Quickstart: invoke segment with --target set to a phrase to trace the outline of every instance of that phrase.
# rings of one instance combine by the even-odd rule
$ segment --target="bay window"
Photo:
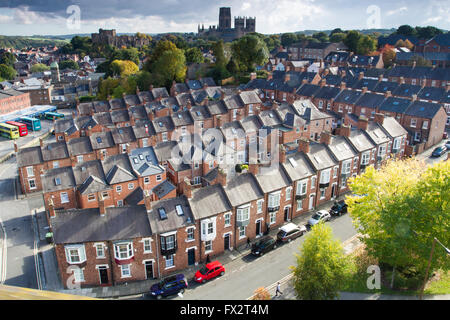
[[[132,242],[122,242],[124,243],[120,243],[114,244],[114,251],[115,259],[120,260],[126,260],[131,258],[134,256],[133,251],[133,247]]]
[[[66,260],[68,263],[73,264],[78,264],[82,263],[86,261],[86,257],[84,245],[82,244],[80,245],[75,245],[65,246]]]

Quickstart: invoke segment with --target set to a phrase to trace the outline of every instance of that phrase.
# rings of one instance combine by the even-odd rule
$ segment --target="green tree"
[[[123,49],[115,50],[110,60],[112,61],[117,60],[127,60],[131,61],[137,65],[139,65],[139,60],[140,62],[139,56],[139,52],[137,48],[125,48]]]
[[[14,68],[11,67],[5,64],[0,64],[0,78],[2,78],[8,80],[13,80],[17,74],[17,73]]]
[[[321,300],[336,299],[345,282],[347,274],[348,262],[345,256],[342,245],[339,240],[334,240],[331,228],[323,223],[320,223],[312,227],[311,231],[306,237],[299,254],[296,254],[296,266],[292,266],[294,287],[298,299],[307,300]]]
[[[345,33],[341,28],[336,28],[332,30],[329,35],[330,37],[335,34],[338,33],[342,33],[346,34]]]
[[[396,34],[407,36],[415,36],[416,34],[416,30],[412,27],[409,25],[402,25],[397,29]]]
[[[133,62],[128,60],[114,60],[111,65],[111,69],[113,73],[114,76],[124,77],[128,77],[135,74],[139,71],[139,67]]]
[[[419,275],[423,275],[430,253],[432,241],[435,237],[445,244],[450,243],[450,184],[450,162],[441,162],[427,168],[422,162],[412,159],[403,161],[388,161],[386,165],[376,171],[372,166],[368,167],[364,173],[349,180],[349,184],[354,196],[348,196],[346,201],[354,224],[364,236],[361,241],[365,243],[368,254],[383,263],[393,267],[392,283],[394,283],[395,271],[414,266]],[[441,269],[448,270],[450,261],[441,250],[436,250],[431,270]]]
[[[265,40],[269,52],[276,48],[280,47],[281,43],[281,41],[280,36],[276,35],[269,35],[271,36],[264,37],[264,42]]]
[[[185,51],[185,54],[187,63],[204,63],[204,58],[202,53],[200,49],[195,47],[194,48],[190,48]]]
[[[151,84],[153,84],[153,81],[151,73],[147,71],[143,70],[136,75],[136,80],[137,88],[138,86],[141,91],[148,91]]]
[[[265,42],[256,36],[252,35],[247,35],[232,43],[231,50],[232,48],[232,56],[238,65],[240,70],[244,72],[249,71],[255,71],[255,65],[262,65],[267,62],[269,57],[269,53]]]
[[[78,70],[80,69],[78,63],[72,60],[64,60],[59,63],[59,68],[60,70],[69,69]]]
[[[215,66],[218,67],[225,67],[227,63],[227,60],[225,56],[224,49],[224,45],[223,40],[221,40],[214,43],[212,49],[213,49],[213,53],[215,57]]]
[[[36,64],[34,64],[31,68],[31,72],[33,73],[46,71],[50,70],[50,67],[44,64],[38,63]]]
[[[361,36],[361,35],[359,32],[352,30],[350,31],[349,31],[343,41],[346,46],[348,47],[350,51],[356,53],[357,51],[358,46],[358,42]]]
[[[312,37],[320,41],[321,42],[328,42],[330,40],[328,36],[325,32],[317,32],[312,35]]]
[[[13,67],[15,62],[17,61],[16,57],[11,53],[6,51],[1,54],[0,55],[0,64],[4,64],[8,66]]]
[[[337,43],[343,41],[345,39],[346,35],[345,33],[332,33],[334,34],[330,35],[330,39],[329,37],[330,42]]]
[[[286,47],[291,45],[296,42],[297,42],[298,38],[295,33],[285,33],[281,35],[281,45],[286,48]]]
[[[436,36],[437,35],[441,34],[444,32],[442,30],[432,26],[422,27],[417,26],[415,27],[418,38],[423,39],[430,39]]]
[[[172,42],[167,40],[160,40],[156,45],[153,51],[149,61],[150,63],[150,68],[148,68],[148,71],[151,71],[151,64],[155,63],[162,56],[164,52],[169,51],[173,51],[177,49],[176,45]]]
[[[153,68],[154,74],[158,74],[161,78],[162,83],[159,84],[168,87],[171,87],[173,81],[180,82],[184,82],[186,75],[187,68],[186,65],[186,59],[184,54],[182,50],[175,48],[175,50],[168,50],[164,52],[161,56],[155,63]]]
[[[376,50],[377,46],[377,40],[367,35],[360,35],[362,36],[358,39],[356,53],[362,55],[366,55]]]

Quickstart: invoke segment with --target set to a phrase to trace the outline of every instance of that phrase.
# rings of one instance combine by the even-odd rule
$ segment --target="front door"
[[[336,197],[336,184],[333,184],[332,186],[332,190],[331,197],[332,199]]]
[[[289,217],[289,210],[290,212],[289,208],[290,209],[289,207],[285,207],[284,210],[284,219],[285,221],[289,221],[290,220]]]
[[[153,271],[153,265],[152,261],[146,261],[145,264],[146,275],[146,279],[152,279],[154,278]]]
[[[195,264],[195,249],[193,248],[188,250],[188,265],[192,265]]]
[[[227,233],[224,237],[224,250],[226,250],[230,249],[230,235],[228,234]]]
[[[312,210],[314,206],[314,195],[311,195],[309,199],[309,210]]]
[[[99,267],[100,280],[100,284],[105,285],[103,284],[108,284],[108,277],[107,268],[105,267]]]
[[[259,221],[256,221],[256,234],[257,236],[261,234],[261,220],[257,220]]]

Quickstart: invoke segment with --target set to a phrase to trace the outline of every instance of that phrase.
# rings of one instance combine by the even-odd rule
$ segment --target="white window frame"
[[[127,260],[133,257],[134,256],[133,243],[131,242],[121,242],[119,243],[115,243],[114,246],[114,255],[115,259],[120,260]],[[120,251],[123,247],[124,246],[126,246],[126,252]]]
[[[81,163],[84,162],[84,156],[82,155],[78,155],[77,158],[77,163]]]
[[[248,221],[250,218],[250,205],[248,205],[243,207],[237,208],[236,215],[236,220],[237,222]]]
[[[186,242],[190,242],[195,240],[195,227],[190,227],[186,229]]]
[[[106,257],[105,254],[105,247],[103,243],[96,243],[94,245],[96,252],[96,258],[98,259],[102,259]]]
[[[142,238],[143,248],[143,254],[152,253],[152,239],[150,238],[144,238],[143,240]]]
[[[297,182],[297,186],[296,195],[305,195],[307,192],[307,184],[308,180],[306,179],[302,180]]]
[[[264,205],[264,201],[263,199],[259,199],[258,201],[257,199],[257,214],[259,214],[263,212]]]
[[[239,236],[239,240],[240,240],[246,237],[246,226],[241,226],[238,228]]]
[[[290,201],[292,196],[291,197],[292,191],[292,187],[287,187],[289,188],[286,188],[285,200],[288,201]]]
[[[417,123],[417,119],[413,118],[411,118],[410,127],[416,128]]]
[[[121,271],[121,278],[130,278],[132,276],[131,273],[131,264],[128,264],[124,265],[120,265]]]
[[[86,256],[84,244],[80,244],[78,245],[71,245],[65,246],[66,260],[69,264],[80,264],[86,261]],[[77,256],[79,261],[73,261],[72,257],[76,255],[72,255],[71,252],[72,250],[77,252]]]
[[[224,216],[224,227],[228,227],[231,226],[231,213],[229,212],[227,213],[225,213]]]
[[[122,192],[122,187],[123,186],[119,185],[117,186],[116,187],[116,192],[118,193]]]
[[[61,204],[69,203],[70,201],[70,200],[69,196],[67,192],[61,192],[60,195]]]
[[[33,178],[34,179],[28,179],[29,189],[32,190],[37,189],[36,182],[37,181]],[[34,186],[31,185],[31,181],[34,185]]]
[[[134,188],[134,183],[128,183],[128,190],[133,190]]]
[[[27,175],[27,177],[35,177],[34,172],[34,167],[32,166],[28,167],[26,167]],[[31,172],[30,174],[30,170],[31,168]]]
[[[212,252],[213,250],[212,240],[203,241],[205,242],[205,254]]]
[[[269,225],[275,224],[276,222],[276,213],[277,213],[275,210],[274,212],[270,212],[269,215]]]

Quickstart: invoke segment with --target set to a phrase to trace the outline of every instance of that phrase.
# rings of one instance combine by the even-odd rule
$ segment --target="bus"
[[[6,124],[7,124],[18,127],[19,131],[20,138],[21,137],[28,135],[28,130],[26,124],[18,122],[12,121],[7,121]]]
[[[13,140],[19,138],[19,129],[15,126],[10,125],[5,123],[1,123],[0,126],[0,136]]]
[[[59,113],[55,112],[45,112],[44,114],[44,118],[48,120],[53,120],[54,118],[57,119],[62,119],[64,118],[64,114]]]
[[[41,121],[38,119],[30,117],[22,117],[18,120],[22,123],[26,124],[28,130],[35,131],[40,131],[41,129]]]

